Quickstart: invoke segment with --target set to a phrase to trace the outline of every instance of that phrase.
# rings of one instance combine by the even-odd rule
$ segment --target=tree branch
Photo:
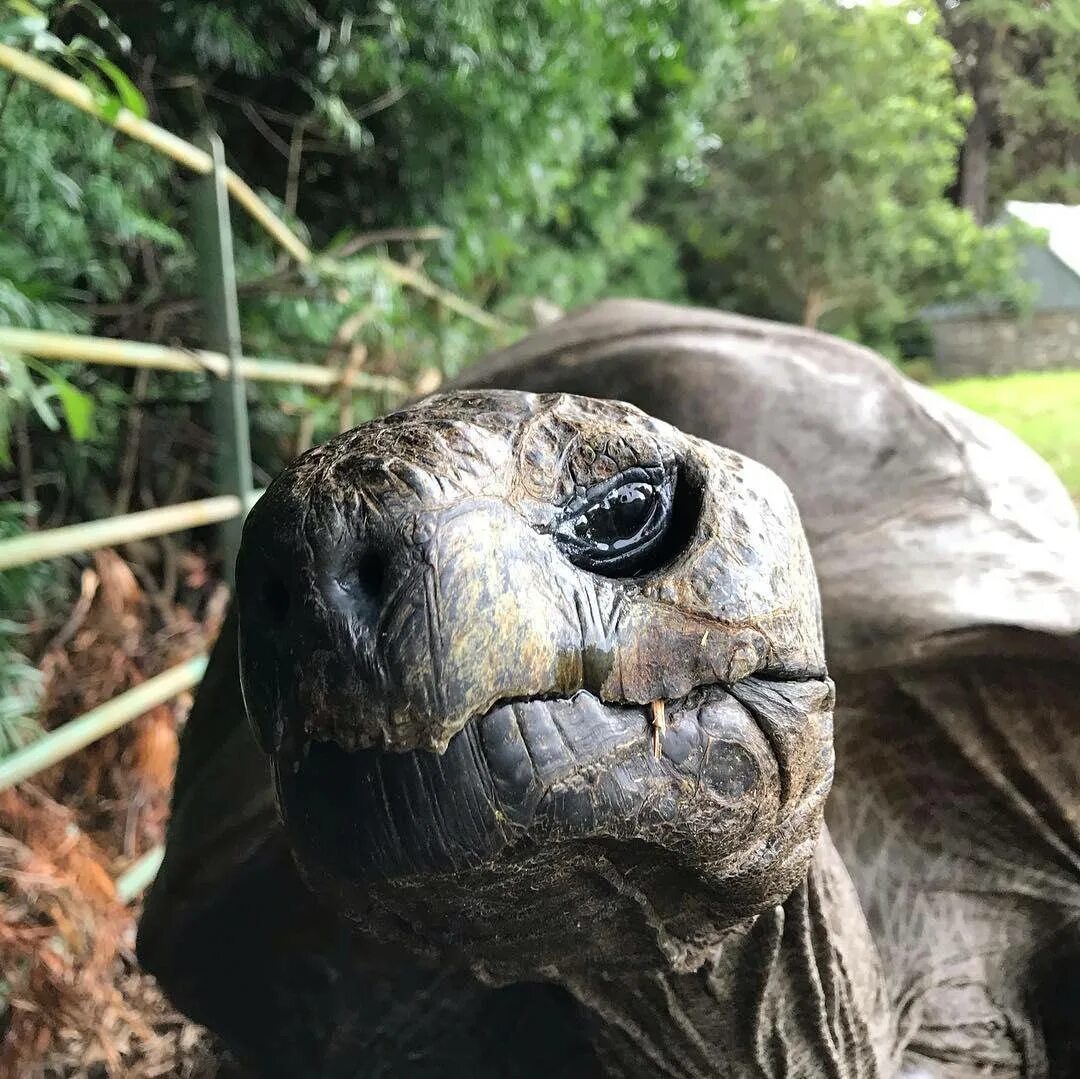
[[[290,146],[267,125],[251,102],[245,99],[240,107],[245,117],[274,149],[288,160],[290,156]]]
[[[38,524],[38,515],[36,509],[36,493],[34,480],[30,440],[24,412],[18,410],[15,420],[17,457],[20,482],[20,497],[26,508],[25,513],[26,526],[30,529],[36,529]]]
[[[449,230],[435,225],[415,228],[392,227],[356,235],[345,241],[339,247],[326,251],[328,256],[338,259],[347,258],[366,247],[388,242],[433,241],[441,239],[449,235]]]
[[[284,203],[288,215],[295,215],[297,207],[299,188],[299,178],[303,149],[304,138],[308,122],[306,118],[297,123],[294,127],[288,148],[288,163],[286,177],[286,185]]]

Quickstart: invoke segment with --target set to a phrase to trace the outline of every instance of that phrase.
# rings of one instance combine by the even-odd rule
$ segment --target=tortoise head
[[[576,963],[648,966],[658,955],[686,964],[734,925],[783,899],[807,871],[832,773],[832,686],[824,671],[819,604],[810,559],[792,498],[774,473],[746,458],[683,434],[627,405],[564,395],[474,392],[442,395],[364,425],[303,455],[273,483],[248,518],[237,568],[242,683],[248,714],[272,763],[281,813],[298,862],[312,886],[373,932],[434,953],[466,952],[474,969],[494,980]]]

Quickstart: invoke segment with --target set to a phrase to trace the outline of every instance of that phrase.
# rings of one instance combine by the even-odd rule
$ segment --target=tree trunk
[[[827,297],[823,289],[815,286],[808,289],[804,302],[802,325],[808,328],[816,328],[819,321],[826,308]]]
[[[954,37],[953,43],[965,63],[966,71],[961,78],[974,104],[974,110],[967,129],[961,155],[960,174],[960,205],[970,211],[978,224],[986,224],[990,210],[990,195],[989,184],[991,141],[994,127],[997,95],[993,59],[1000,49],[1005,28],[992,26],[987,20],[979,19],[963,25],[966,32],[959,43]]]
[[[961,157],[960,197],[961,205],[969,210],[979,224],[985,224],[989,214],[989,176],[990,124],[989,107],[985,102],[976,104],[976,108],[966,134]]]

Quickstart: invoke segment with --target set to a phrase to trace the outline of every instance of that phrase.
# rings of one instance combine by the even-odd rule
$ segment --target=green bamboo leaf
[[[111,123],[115,121],[121,110],[122,106],[119,99],[110,95],[103,95],[98,97],[97,101],[101,116],[107,122]]]
[[[59,430],[60,423],[55,413],[49,403],[49,395],[44,387],[35,386],[27,399],[45,426],[54,431]]]
[[[4,365],[3,370],[10,388],[7,394],[12,401],[32,407],[44,424],[51,430],[59,430],[59,422],[48,402],[50,394],[46,388],[35,383],[30,372],[32,368],[51,378],[46,368],[37,361],[29,358],[5,353],[2,358]]]
[[[97,66],[108,78],[115,89],[122,106],[137,116],[144,119],[148,116],[148,107],[144,97],[128,77],[116,64],[104,57],[96,56],[92,60]]]
[[[31,44],[34,51],[42,53],[53,53],[61,55],[66,54],[67,48],[63,41],[43,27],[34,32]]]
[[[85,441],[93,432],[93,421],[94,403],[92,398],[59,375],[51,374],[50,381],[59,398],[69,432],[76,441]]]

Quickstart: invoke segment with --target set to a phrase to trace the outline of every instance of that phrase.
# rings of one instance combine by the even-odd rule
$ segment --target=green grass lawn
[[[1017,434],[1046,459],[1057,472],[1074,500],[1080,503],[1080,371],[1056,371],[1035,373],[1021,373],[995,378],[974,378],[934,384],[935,389],[956,401],[999,422]]]

